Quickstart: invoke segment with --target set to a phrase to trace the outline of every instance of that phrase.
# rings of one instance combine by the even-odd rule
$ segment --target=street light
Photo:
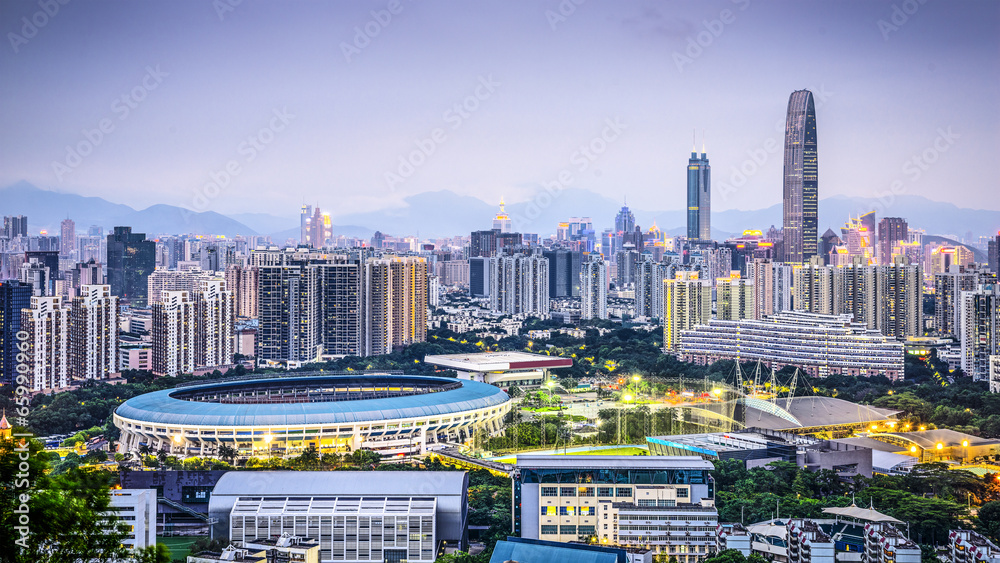
[[[263,440],[267,448],[268,454],[268,459],[270,459],[271,455],[271,449],[270,445],[273,440],[273,435],[269,434],[266,434],[263,438]]]

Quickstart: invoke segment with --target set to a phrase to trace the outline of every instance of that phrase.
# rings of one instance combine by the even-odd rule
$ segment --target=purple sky
[[[713,171],[713,209],[755,209],[781,202],[781,175],[780,130],[790,92],[807,87],[817,95],[821,194],[875,197],[891,189],[973,208],[1000,209],[995,168],[1000,149],[1000,3],[933,0],[816,2],[747,0],[672,2],[549,1],[529,2],[263,2],[247,0],[144,2],[68,2],[54,16],[43,15],[38,2],[0,2],[0,27],[8,41],[0,49],[0,186],[23,179],[45,188],[98,196],[139,208],[160,202],[225,213],[254,212],[293,215],[304,200],[340,215],[395,206],[408,194],[445,189],[491,201],[525,201],[564,171],[571,172],[568,184],[617,198],[625,194],[633,207],[652,210],[684,208],[685,168],[695,128],[700,151],[704,130]],[[209,183],[229,166],[230,181],[217,193]],[[418,148],[418,138],[429,156],[414,155],[412,172],[399,163]],[[96,144],[86,157],[67,156],[67,145],[86,150]],[[584,155],[581,144],[603,152]],[[45,25],[26,27],[22,17]]]

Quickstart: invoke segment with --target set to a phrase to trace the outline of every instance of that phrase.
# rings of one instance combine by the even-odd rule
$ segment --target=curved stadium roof
[[[313,384],[359,381],[364,384],[365,376],[321,376],[237,381],[206,384],[148,393],[125,401],[114,411],[122,418],[151,423],[192,426],[285,426],[348,423],[411,418],[457,413],[499,405],[509,401],[509,396],[497,387],[479,382],[440,377],[407,375],[394,377],[417,383],[461,383],[459,388],[421,394],[380,398],[335,401],[257,404],[237,404],[184,400],[176,396],[204,390],[252,386],[278,381],[284,384],[299,382]]]

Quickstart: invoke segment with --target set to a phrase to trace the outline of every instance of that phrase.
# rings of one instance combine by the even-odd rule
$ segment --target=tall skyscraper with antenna
[[[687,239],[692,240],[711,240],[711,185],[710,178],[711,174],[709,162],[704,145],[700,158],[694,145],[687,169]]]
[[[783,226],[784,262],[796,264],[806,263],[817,253],[818,239],[818,171],[816,118],[813,94],[807,90],[800,90],[792,93],[789,99],[787,110],[784,150],[783,194]]]

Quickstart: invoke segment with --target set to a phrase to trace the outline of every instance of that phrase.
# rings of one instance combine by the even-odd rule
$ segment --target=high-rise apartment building
[[[152,335],[153,345],[152,370],[155,374],[173,376],[193,372],[197,366],[196,359],[198,332],[198,304],[188,291],[165,291],[158,302],[152,303]]]
[[[906,242],[908,238],[908,225],[905,219],[897,217],[886,217],[879,221],[877,242],[878,248],[878,264],[893,264],[893,253],[895,246],[901,242]]]
[[[699,240],[706,241],[711,240],[711,171],[707,153],[703,150],[700,157],[693,147],[687,168],[687,239],[692,240]]]
[[[111,294],[109,285],[81,285],[78,296],[73,299],[70,309],[69,371],[73,380],[106,379],[120,370],[119,362],[120,358],[118,333],[119,319],[119,298]]]
[[[783,225],[784,263],[805,264],[817,253],[818,233],[818,166],[816,116],[813,95],[809,90],[801,90],[791,93],[787,109],[784,148],[783,194]]]
[[[623,289],[634,283],[640,258],[640,253],[636,246],[630,242],[625,242],[614,255],[615,265],[615,284],[619,290]]]
[[[155,268],[155,242],[146,239],[145,234],[132,232],[131,227],[119,227],[107,236],[107,278],[112,294],[121,298],[123,302],[142,307],[147,304],[148,290],[147,280]]]
[[[365,340],[364,355],[376,355],[392,353],[393,349],[426,340],[428,291],[427,284],[427,263],[424,258],[410,257],[386,256],[365,261],[363,286],[365,319],[363,328]],[[535,272],[542,277],[534,281],[545,289],[547,295],[547,272]]]
[[[18,278],[20,282],[29,286],[32,288],[32,295],[41,297],[54,295],[55,291],[55,282],[57,270],[53,270],[42,260],[34,256],[30,256],[20,266],[18,274]]]
[[[312,207],[311,205],[303,204],[300,211],[300,235],[299,242],[301,245],[308,246],[310,241],[311,235]]]
[[[180,270],[169,270],[157,269],[149,274],[147,281],[147,287],[148,305],[160,301],[163,291],[187,291],[194,299],[199,291],[200,281],[215,278],[215,273],[211,271],[205,271],[198,268]]]
[[[521,314],[546,318],[549,314],[549,261],[538,252],[530,255],[518,254],[492,257],[490,261],[490,306],[492,311],[514,315]]]
[[[663,295],[664,307],[663,329],[664,333],[663,350],[668,353],[676,353],[679,349],[681,332],[692,328],[697,325],[706,323],[711,319],[712,291],[710,283],[700,280],[698,272],[684,271],[675,273],[675,278],[664,280],[664,291]]]
[[[751,319],[755,318],[755,295],[753,282],[737,276],[718,279],[716,283],[716,318],[723,320],[732,320]]]
[[[19,334],[21,332],[22,310],[30,307],[32,294],[31,287],[16,280],[0,282],[0,381],[5,385],[12,385],[16,380],[17,375]]]
[[[995,274],[1000,275],[1000,233],[998,233],[996,237],[992,238],[988,241],[987,252],[988,250],[988,268]]]
[[[222,366],[231,364],[233,360],[235,337],[235,300],[232,292],[227,290],[225,281],[221,278],[200,280],[197,301],[195,366],[199,367]]]
[[[322,328],[319,272],[315,265],[321,259],[308,252],[300,252],[290,249],[280,250],[275,249],[252,252],[250,265],[259,269],[259,324],[256,343],[256,358],[261,361],[288,362],[292,365],[317,360],[322,353]]]
[[[961,338],[962,370],[976,380],[989,380],[990,355],[1000,355],[1000,284],[980,285],[977,289],[961,293],[961,311],[962,333]]]
[[[259,311],[258,297],[259,289],[259,269],[254,266],[231,265],[226,270],[225,274],[226,288],[233,293],[236,306],[236,316],[242,318],[257,319]]]
[[[60,251],[60,255],[67,257],[73,257],[76,249],[76,243],[75,222],[67,218],[61,222]]]
[[[663,319],[663,281],[672,277],[674,268],[670,265],[655,261],[651,255],[643,255],[642,260],[638,265],[635,289],[636,317]]]
[[[581,296],[581,320],[596,319],[608,319],[607,306],[608,277],[607,264],[600,253],[592,253],[588,255],[588,260],[584,263],[580,274]]]
[[[922,267],[918,265],[908,265],[899,260],[899,263],[879,267],[879,289],[878,312],[880,316],[877,328],[887,337],[903,340],[909,337],[921,336],[923,332],[923,286]]]
[[[321,307],[323,355],[350,356],[363,356],[362,326],[365,320],[365,305],[362,290],[362,276],[364,272],[364,266],[361,260],[340,256],[317,265],[319,279]]]
[[[42,297],[32,296],[30,303],[30,308],[22,310],[21,330],[27,335],[28,378],[32,392],[66,388],[70,383],[69,368],[69,309],[64,306],[60,297]]]
[[[973,291],[978,287],[979,277],[975,271],[967,271],[954,264],[948,272],[934,274],[934,298],[935,302],[934,315],[934,328],[936,333],[942,336],[952,336],[961,340],[961,296],[963,292]]]

